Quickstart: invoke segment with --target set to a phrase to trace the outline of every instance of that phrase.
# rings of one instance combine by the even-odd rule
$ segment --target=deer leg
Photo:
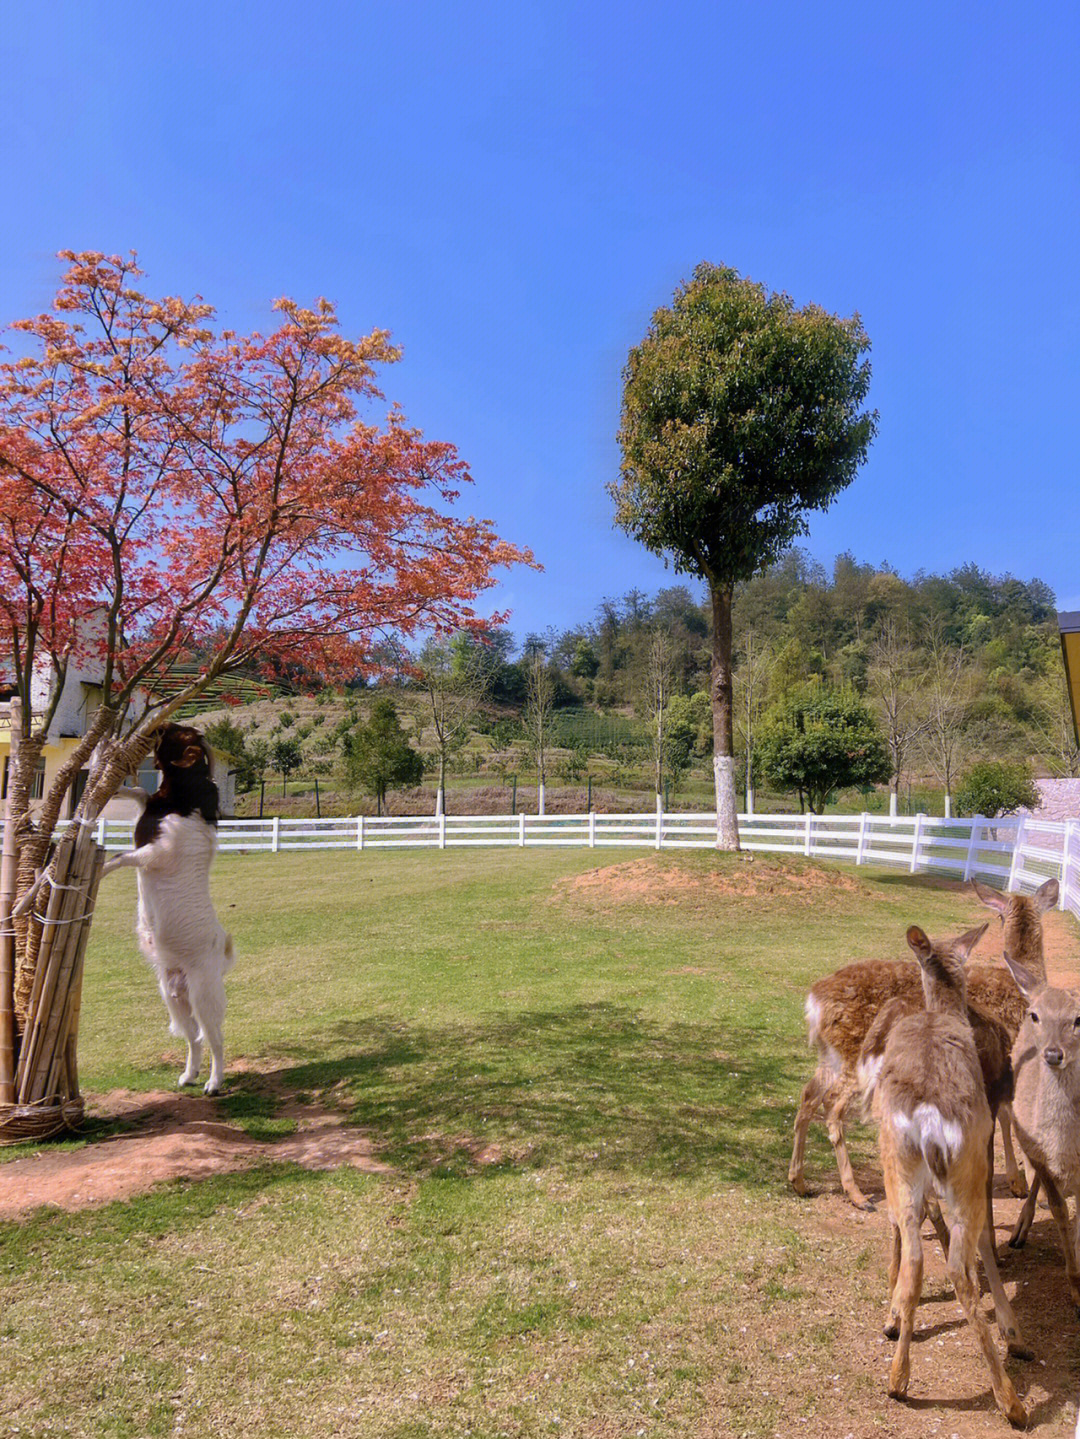
[[[811,1123],[822,1103],[826,1086],[820,1065],[803,1090],[794,1125],[794,1139],[788,1179],[797,1194],[804,1197],[808,1191],[804,1171],[806,1138]]]
[[[891,1363],[888,1392],[892,1397],[901,1398],[906,1396],[910,1374],[910,1350],[915,1314],[922,1288],[923,1274],[923,1257],[919,1221],[906,1195],[907,1202],[898,1217],[898,1231],[900,1235],[901,1249],[897,1286],[892,1301],[892,1306],[899,1320],[898,1344]]]
[[[852,1076],[845,1076],[830,1088],[825,1098],[825,1120],[844,1192],[854,1207],[871,1212],[876,1207],[861,1191],[856,1181],[846,1146],[843,1121],[846,1108],[854,1094],[857,1082]]]
[[[1067,1276],[1074,1304],[1080,1318],[1080,1271],[1078,1271],[1076,1255],[1068,1212],[1064,1198],[1052,1179],[1046,1171],[1037,1169],[1037,1173],[1044,1188],[1051,1211],[1058,1228],[1064,1252]]]
[[[936,1198],[930,1200],[927,1207],[930,1219],[944,1256],[947,1262],[950,1245],[950,1237],[948,1228],[942,1215],[940,1205]]]
[[[989,1370],[995,1399],[999,1408],[1012,1424],[1023,1428],[1027,1422],[1027,1413],[1005,1371],[988,1324],[979,1309],[979,1291],[975,1255],[977,1244],[972,1233],[973,1225],[957,1217],[952,1225],[948,1272],[958,1299],[976,1336]],[[980,1226],[981,1242],[985,1243],[986,1226]]]
[[[1025,1244],[1034,1218],[1041,1182],[1038,1172],[1035,1172],[1032,1177],[1029,1192],[1008,1242],[1009,1246],[1015,1249],[1022,1248]]]
[[[889,1268],[889,1303],[887,1319],[883,1332],[888,1339],[896,1340],[900,1333],[900,1314],[897,1305],[897,1286],[902,1254],[902,1246],[900,1230],[896,1222],[892,1220],[891,1225],[892,1241]]]
[[[1000,1126],[1004,1156],[1006,1176],[1010,1191],[1014,1197],[1023,1199],[1027,1197],[1029,1188],[1027,1180],[1017,1161],[1012,1139],[1012,1116],[1011,1107],[1007,1104],[1001,1104],[997,1117]]]
[[[994,1244],[988,1229],[984,1229],[980,1237],[978,1248],[994,1304],[995,1318],[999,1332],[1006,1343],[1009,1353],[1017,1358],[1028,1360],[1035,1358],[1034,1353],[1025,1342],[1003,1286],[997,1264]]]

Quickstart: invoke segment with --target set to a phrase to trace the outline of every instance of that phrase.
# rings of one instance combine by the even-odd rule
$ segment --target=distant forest
[[[594,615],[567,629],[519,637],[503,628],[483,643],[464,635],[430,645],[403,668],[400,654],[383,655],[384,670],[397,678],[356,682],[342,695],[301,696],[314,687],[299,674],[284,675],[276,697],[259,704],[233,680],[233,707],[210,721],[213,741],[234,757],[245,790],[272,773],[306,775],[354,795],[371,789],[359,757],[372,751],[389,774],[396,771],[364,724],[378,699],[389,699],[404,728],[391,736],[404,763],[406,743],[418,752],[427,781],[499,789],[541,778],[572,788],[595,783],[606,790],[605,803],[647,804],[640,796],[656,788],[707,808],[711,797],[710,612],[703,595],[676,584],[651,595],[636,589],[601,603]],[[858,698],[888,748],[891,798],[864,784],[829,803],[939,806],[942,795],[955,796],[974,766],[997,760],[1037,775],[1080,776],[1080,759],[1065,684],[1053,593],[1042,581],[992,576],[970,563],[946,575],[902,576],[841,554],[829,572],[796,548],[767,572],[737,588],[734,605],[736,750],[741,788],[750,776],[766,804],[783,802],[783,790],[767,767],[770,717],[820,689]],[[418,791],[409,802],[424,807],[432,798]]]
[[[945,575],[920,573],[907,580],[886,565],[861,564],[848,553],[837,557],[831,572],[794,548],[775,567],[737,588],[735,601],[736,705],[742,754],[759,718],[794,686],[814,681],[855,690],[873,708],[898,764],[897,783],[912,777],[950,788],[958,773],[983,758],[1033,761],[1036,770],[1053,775],[1080,775],[1080,761],[1064,681],[1053,591],[1042,581],[991,576],[972,562]],[[519,649],[509,631],[498,634],[488,660],[492,698],[513,705],[525,703],[528,661],[542,650],[554,685],[556,705],[641,712],[649,710],[650,658],[658,632],[670,656],[674,694],[705,697],[709,676],[709,611],[703,600],[682,585],[649,596],[637,589],[602,603],[593,617],[560,633],[528,634]]]

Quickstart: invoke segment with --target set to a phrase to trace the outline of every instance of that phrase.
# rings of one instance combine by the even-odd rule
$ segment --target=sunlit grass
[[[583,870],[632,861],[638,852],[476,852],[223,857],[215,872],[215,897],[239,953],[229,984],[228,1055],[235,1062],[219,1114],[266,1140],[295,1127],[277,1111],[291,1097],[333,1108],[370,1136],[388,1174],[311,1173],[286,1165],[161,1189],[143,1198],[72,1216],[46,1212],[0,1229],[5,1359],[0,1421],[24,1434],[298,1436],[769,1435],[804,1431],[867,1401],[878,1377],[847,1352],[880,1318],[882,1233],[868,1226],[857,1244],[815,1228],[813,1209],[786,1192],[791,1117],[809,1066],[800,1006],[809,980],[858,956],[904,956],[907,923],[944,935],[967,928],[984,914],[970,897],[902,875],[846,870],[853,884],[786,893],[783,878],[803,862],[778,865],[777,893],[754,900],[681,887],[672,905],[566,887]],[[79,1062],[86,1089],[172,1085],[181,1056],[132,935],[133,886],[124,875],[103,887],[89,958]],[[747,873],[747,860],[706,854],[663,855],[644,862],[704,878]],[[830,1186],[836,1179],[819,1137],[809,1165]],[[872,1152],[866,1130],[854,1139],[857,1160]],[[858,1415],[841,1432],[874,1432]]]

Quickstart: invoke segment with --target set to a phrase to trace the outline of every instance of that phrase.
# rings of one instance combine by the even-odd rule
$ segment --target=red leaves
[[[132,259],[68,253],[70,265],[51,314],[17,323],[25,354],[0,367],[0,608],[8,629],[52,650],[70,638],[73,616],[96,604],[104,607],[103,644],[113,699],[151,683],[179,659],[198,652],[208,677],[244,663],[301,658],[308,671],[327,679],[363,666],[378,635],[477,623],[473,605],[500,566],[533,562],[529,553],[498,539],[490,524],[449,512],[470,475],[451,444],[426,440],[394,410],[383,427],[359,422],[357,407],[379,397],[374,368],[400,357],[384,330],[351,342],[340,335],[333,306],[324,299],[308,310],[285,298],[274,304],[283,321],[269,336],[212,331],[212,310],[199,300],[150,299],[132,286],[140,275]]]

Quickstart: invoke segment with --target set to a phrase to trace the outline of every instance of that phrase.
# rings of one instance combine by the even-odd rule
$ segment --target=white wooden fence
[[[1052,876],[1060,881],[1060,906],[1080,918],[1080,819],[1054,823],[1027,818],[945,819],[922,815],[894,819],[865,813],[860,815],[740,815],[740,844],[750,850],[902,867],[912,874],[934,872],[966,879],[976,876],[1006,889],[1033,889]],[[218,847],[223,852],[277,852],[326,849],[377,850],[397,848],[532,847],[713,848],[716,842],[715,815],[705,813],[588,814],[568,815],[508,815],[306,819],[281,818],[221,820]],[[132,821],[100,821],[97,839],[112,851],[131,844]]]

